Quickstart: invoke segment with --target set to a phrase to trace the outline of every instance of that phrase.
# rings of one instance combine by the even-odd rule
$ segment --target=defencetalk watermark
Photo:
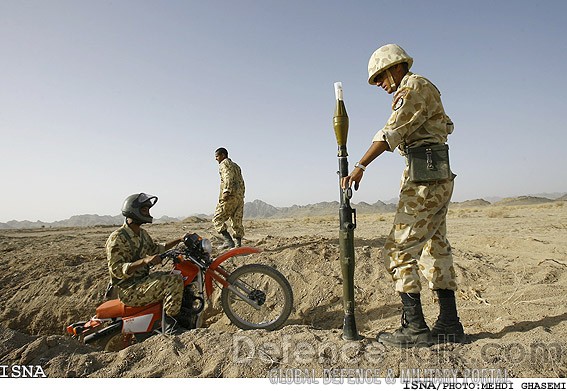
[[[245,335],[234,335],[232,343],[232,361],[236,364],[250,364],[257,360],[262,363],[269,364],[275,363],[300,367],[315,364],[325,364],[335,366],[346,366],[362,363],[379,366],[383,363],[386,355],[399,354],[400,359],[409,360],[414,352],[410,349],[388,350],[384,345],[373,340],[362,343],[355,341],[313,341],[299,340],[289,335],[285,335],[274,341],[257,341]],[[477,364],[492,364],[496,362],[507,364],[529,363],[534,364],[558,364],[567,362],[567,348],[559,343],[532,342],[528,344],[516,343],[502,343],[488,342],[481,345],[477,356],[470,357]],[[444,364],[447,357],[462,356],[468,348],[462,344],[450,344],[450,348],[446,350],[447,344],[437,344],[430,348],[424,348],[420,353],[420,357],[440,365]]]

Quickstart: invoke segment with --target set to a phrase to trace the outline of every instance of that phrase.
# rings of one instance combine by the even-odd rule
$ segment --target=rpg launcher
[[[348,176],[347,141],[349,121],[344,102],[343,97],[342,83],[337,81],[334,85],[335,89],[336,105],[333,121],[334,130],[338,146],[339,180],[340,197],[339,218],[340,222],[339,229],[340,261],[343,280],[343,302],[344,310],[343,339],[348,340],[356,340],[361,339],[357,331],[354,310],[355,305],[354,294],[354,273],[355,265],[354,242],[354,230],[356,226],[356,211],[351,207],[350,202],[352,195],[352,188],[343,189],[341,183],[343,178]]]

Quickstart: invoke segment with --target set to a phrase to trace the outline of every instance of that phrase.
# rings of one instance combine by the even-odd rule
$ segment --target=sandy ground
[[[284,328],[273,332],[239,330],[222,314],[217,290],[204,327],[171,337],[157,335],[116,353],[106,353],[82,344],[66,335],[64,327],[73,322],[90,318],[102,298],[107,279],[104,242],[115,227],[18,230],[0,231],[0,364],[9,371],[14,366],[40,366],[48,377],[88,377],[105,378],[128,377],[232,377],[261,378],[295,369],[310,371],[320,378],[324,371],[343,369],[371,369],[380,376],[404,376],[408,370],[433,368],[456,371],[459,376],[474,376],[473,369],[486,376],[531,377],[567,377],[567,311],[567,203],[556,202],[542,205],[503,207],[453,208],[448,215],[449,237],[453,246],[459,284],[458,303],[461,318],[469,338],[467,345],[449,344],[401,350],[383,347],[374,340],[378,332],[398,328],[400,321],[400,302],[380,259],[381,249],[394,215],[359,215],[356,236],[356,313],[359,332],[365,338],[358,342],[342,341],[342,291],[336,217],[246,221],[246,244],[264,248],[263,253],[238,259],[237,263],[258,262],[275,266],[289,279],[295,294],[294,310]],[[156,240],[168,240],[188,231],[214,237],[210,222],[196,220],[147,227]],[[432,325],[437,315],[437,306],[424,281],[423,303],[427,322]]]

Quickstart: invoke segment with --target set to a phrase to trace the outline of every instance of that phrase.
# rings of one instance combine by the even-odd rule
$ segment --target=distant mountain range
[[[244,210],[244,217],[249,219],[272,218],[287,218],[313,216],[318,216],[333,215],[338,213],[338,209],[340,205],[338,201],[328,202],[322,202],[315,204],[303,205],[305,206],[294,205],[290,207],[275,207],[260,200],[253,200],[255,201],[245,203]],[[363,202],[356,204],[352,203],[351,206],[357,210],[357,213],[384,213],[391,212],[396,210],[396,204],[386,204],[378,200],[375,204],[370,204]]]
[[[37,221],[33,222],[27,220],[23,221],[17,221],[13,220],[5,223],[0,223],[0,229],[18,229],[41,228],[49,227],[53,228],[64,227],[79,227],[102,226],[119,226],[123,224],[124,218],[122,215],[112,216],[107,215],[101,216],[94,214],[88,214],[84,215],[77,215],[65,220],[50,222]],[[153,221],[156,223],[162,223],[175,221],[179,221],[180,219],[164,216]]]
[[[276,207],[260,200],[255,200],[251,202],[246,202],[244,206],[244,219],[286,218],[337,215],[340,202],[323,202],[301,206],[295,205],[288,207]],[[23,229],[53,227],[78,227],[101,226],[118,226],[123,224],[125,218],[120,215],[116,216],[90,214],[73,216],[68,219],[49,223],[40,221],[33,222],[29,221],[17,221],[13,220],[5,223],[0,223],[0,229]],[[538,196],[525,196],[506,198],[491,198],[492,202],[482,199],[471,200],[451,203],[451,207],[459,208],[494,206],[532,205],[557,201],[567,201],[567,193],[562,195],[552,194],[553,198]],[[386,203],[379,201],[373,204],[362,202],[351,205],[356,209],[358,214],[384,213],[395,212],[397,199]],[[206,221],[211,219],[212,215],[199,214],[186,218],[174,218],[167,215],[153,221],[158,224],[162,223],[184,221]]]

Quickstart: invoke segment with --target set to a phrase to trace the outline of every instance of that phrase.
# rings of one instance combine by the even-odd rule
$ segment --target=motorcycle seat
[[[106,319],[113,318],[126,317],[131,316],[148,309],[155,305],[159,305],[159,303],[153,303],[145,306],[139,307],[132,307],[128,306],[123,303],[118,299],[114,299],[103,303],[97,307],[96,312],[96,316],[100,319]]]

